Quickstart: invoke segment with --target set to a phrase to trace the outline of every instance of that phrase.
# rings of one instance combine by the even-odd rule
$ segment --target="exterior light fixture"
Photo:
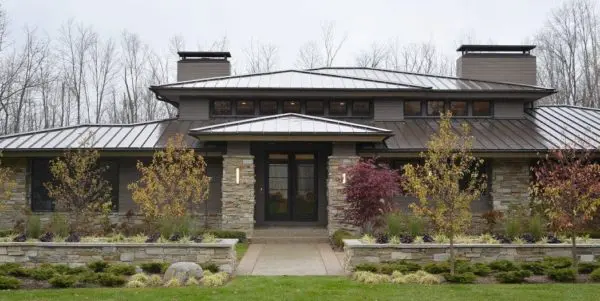
[[[236,184],[239,184],[240,182],[240,171],[239,167],[237,168],[236,169]]]
[[[342,183],[345,184],[346,184],[346,173],[342,173]]]

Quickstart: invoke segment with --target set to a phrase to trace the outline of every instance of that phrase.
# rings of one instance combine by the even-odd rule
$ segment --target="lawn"
[[[240,243],[236,244],[236,248],[237,258],[238,262],[242,259],[248,249],[249,246],[247,242],[245,243]]]
[[[222,301],[243,299],[244,301],[259,300],[381,300],[503,300],[545,300],[597,300],[600,289],[600,284],[563,284],[523,285],[439,285],[435,286],[413,285],[399,285],[385,284],[372,286],[353,282],[344,277],[268,277],[249,276],[238,277],[224,287],[211,289],[205,288],[188,288],[168,289],[164,288],[148,289],[110,289],[106,288],[92,289],[40,290],[0,292],[0,300],[50,301],[55,300],[128,300],[132,301],[171,300],[218,300]]]

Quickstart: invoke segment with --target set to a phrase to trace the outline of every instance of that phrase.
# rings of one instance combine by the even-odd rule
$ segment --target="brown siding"
[[[209,100],[205,99],[181,98],[179,101],[179,120],[209,120]]]
[[[137,170],[136,165],[137,161],[142,159],[134,158],[129,158],[125,159],[121,159],[119,162],[119,204],[118,206],[119,212],[124,213],[130,210],[136,211],[136,205],[132,199],[132,195],[127,186],[131,183],[135,182],[139,177],[139,173]],[[145,160],[145,164],[148,159]]]
[[[224,76],[229,76],[231,73],[231,66],[229,61],[225,60],[191,60],[182,60],[177,63],[177,81],[185,81],[206,78]]]
[[[536,85],[536,56],[517,54],[467,54],[458,58],[457,63],[457,76],[465,78],[494,81],[518,83],[532,85]]]
[[[403,120],[403,102],[396,100],[390,100],[380,99],[374,101],[374,120],[379,121],[394,121]]]

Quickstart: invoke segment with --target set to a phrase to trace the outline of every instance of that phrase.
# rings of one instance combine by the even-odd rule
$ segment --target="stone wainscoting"
[[[363,263],[376,263],[397,260],[406,260],[421,263],[448,261],[449,257],[449,244],[403,244],[399,245],[381,244],[364,244],[357,239],[344,240],[344,268],[349,272],[357,265]],[[538,261],[546,257],[571,256],[571,244],[524,244],[520,245],[512,244],[460,244],[455,246],[457,258],[465,259],[474,262],[489,262],[500,259],[515,261]],[[581,262],[591,262],[600,257],[600,244],[584,244],[576,246]]]
[[[216,243],[157,243],[153,244],[139,243],[58,243],[28,242],[19,243],[15,242],[5,243],[0,243],[0,263],[18,262],[28,266],[35,266],[43,263],[58,264],[68,264],[72,266],[80,266],[92,261],[101,260],[109,262],[139,263],[152,262],[172,262],[189,261],[199,263],[216,263],[222,271],[232,273],[235,269],[237,257],[235,247],[238,239],[222,239]]]

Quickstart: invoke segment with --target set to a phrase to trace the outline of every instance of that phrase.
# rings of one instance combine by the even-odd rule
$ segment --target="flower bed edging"
[[[97,243],[33,242],[10,242],[0,243],[0,263],[16,262],[34,266],[44,263],[57,264],[68,264],[72,266],[79,266],[95,260],[103,260],[109,262],[140,263],[149,262],[170,262],[189,261],[199,263],[211,262],[217,264],[221,271],[232,273],[236,265],[236,253],[235,246],[239,240],[235,239],[221,239],[214,243]]]
[[[371,262],[376,263],[397,260],[407,260],[422,263],[447,261],[449,257],[449,244],[365,244],[357,239],[345,239],[344,244],[344,268],[350,272],[355,266],[361,263]],[[537,261],[547,257],[571,256],[571,244],[456,244],[455,249],[458,258],[469,260],[473,262],[489,262],[500,259],[504,259],[516,261]],[[590,262],[600,257],[600,244],[583,244],[576,246],[581,262]]]

